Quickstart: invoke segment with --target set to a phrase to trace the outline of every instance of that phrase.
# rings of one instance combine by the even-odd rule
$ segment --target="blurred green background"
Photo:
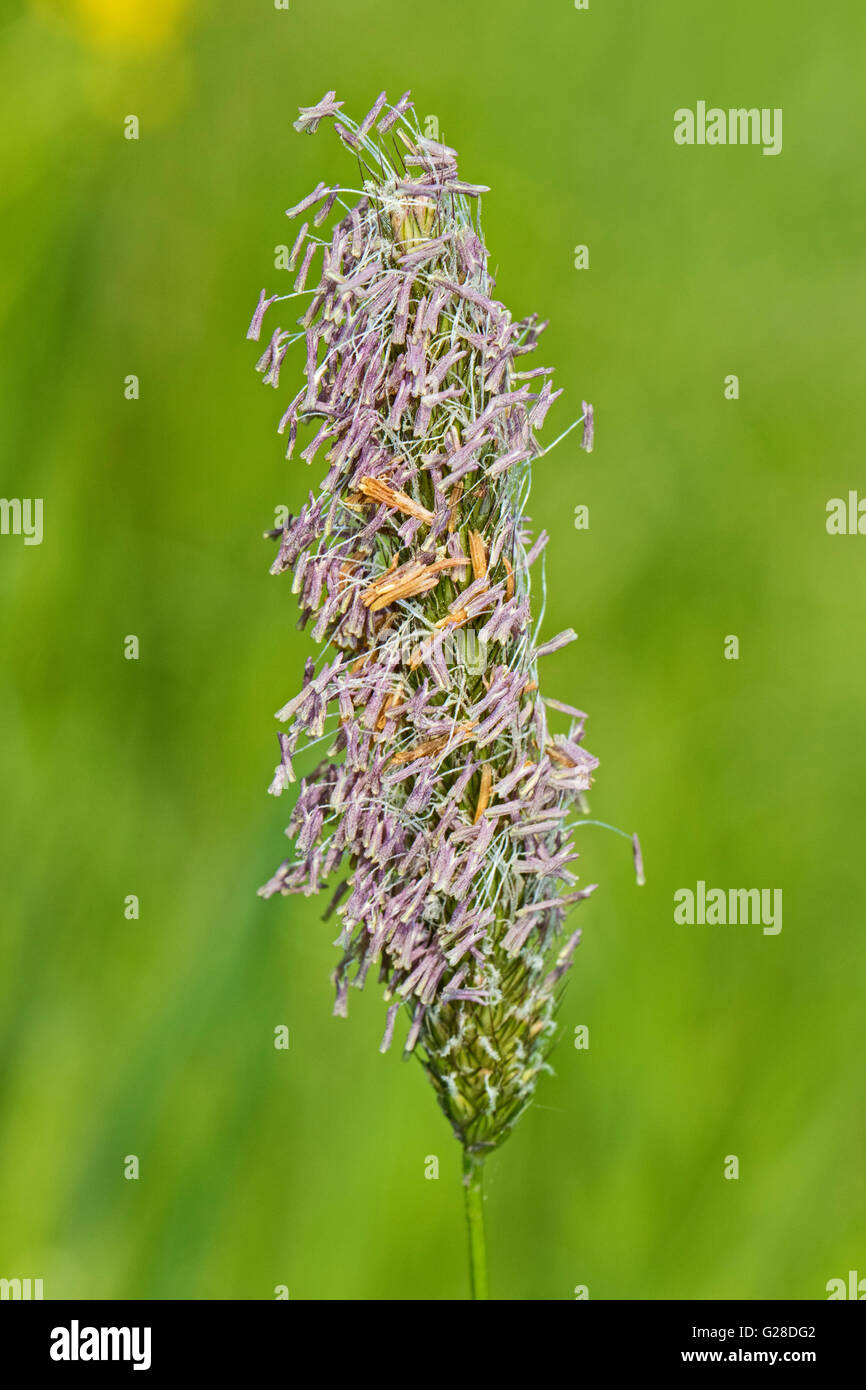
[[[566,389],[545,430],[548,441],[591,399],[597,408],[597,451],[580,453],[574,435],[538,466],[531,513],[549,531],[547,636],[573,624],[581,640],[546,661],[547,691],[591,711],[587,745],[602,759],[591,812],[642,836],[649,883],[636,889],[627,844],[599,829],[581,829],[582,877],[603,887],[579,912],[584,933],[564,1006],[556,1068],[514,1136],[487,1166],[492,1295],[507,1299],[634,1298],[824,1298],[827,1279],[866,1269],[863,1007],[866,539],[826,534],[826,500],[863,487],[866,113],[861,96],[866,14],[839,0],[791,11],[790,3],[594,0],[584,13],[567,0],[349,4],[157,0],[6,1],[0,33],[1,494],[45,498],[44,544],[0,536],[2,804],[0,1277],[43,1277],[46,1298],[270,1299],[281,1284],[297,1299],[462,1299],[467,1291],[458,1151],[419,1066],[377,1052],[384,1011],[375,987],[352,997],[348,1022],[331,1019],[332,931],[315,900],[258,901],[254,892],[283,856],[289,805],[264,795],[277,754],[273,711],[295,690],[306,652],[288,579],[271,579],[262,534],[278,504],[297,507],[310,481],[302,463],[285,464],[275,425],[294,387],[263,392],[244,331],[260,287],[282,288],[272,249],[289,236],[283,208],[352,166],[326,127],[312,140],[291,131],[295,110],[333,87],[358,119],[384,86],[394,99],[407,87],[460,153],[463,176],[492,185],[483,213],[500,295],[518,316],[535,309],[552,320],[539,355]],[[675,146],[672,111],[698,101],[784,109],[784,153]],[[672,893],[696,882],[784,889],[784,930],[675,926]],[[740,661],[723,659],[725,635],[740,636]],[[574,1050],[575,1025],[589,1025],[590,1050]],[[573,269],[576,244],[590,246],[590,269]],[[125,635],[139,636],[140,660],[123,659]],[[290,1027],[290,1051],[274,1050],[276,1025]],[[126,115],[139,116],[140,140],[122,138]],[[127,374],[140,376],[140,400],[123,398]],[[727,374],[740,376],[740,400],[723,398]],[[140,920],[125,920],[126,895],[140,895]],[[739,1156],[740,1180],[723,1179],[727,1154]],[[139,1181],[122,1176],[127,1154],[140,1157]],[[588,532],[572,524],[579,503],[591,509]],[[424,1179],[428,1155],[440,1158],[439,1181]]]

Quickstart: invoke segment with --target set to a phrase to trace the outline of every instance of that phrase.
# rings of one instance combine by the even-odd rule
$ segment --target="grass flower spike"
[[[549,368],[525,366],[544,326],[535,315],[517,321],[496,298],[480,225],[480,186],[461,179],[454,150],[421,134],[408,93],[391,106],[383,93],[360,124],[351,121],[332,91],[295,121],[300,132],[331,121],[357,172],[353,188],[321,184],[287,213],[300,223],[290,255],[292,293],[260,297],[247,335],[256,341],[283,304],[301,306],[290,330],[276,325],[256,366],[275,389],[290,345],[304,344],[304,380],[279,421],[292,458],[299,428],[314,427],[300,457],[322,475],[299,512],[272,536],[280,545],[271,572],[289,572],[305,623],[322,649],[318,664],[308,658],[301,688],[278,713],[280,758],[270,790],[277,796],[295,781],[294,761],[303,748],[322,743],[323,761],[302,779],[288,828],[294,851],[260,892],[315,894],[336,877],[331,909],[340,920],[335,1012],[346,1014],[349,986],[361,986],[375,967],[388,1005],[382,1048],[389,1049],[402,1016],[406,1051],[419,1055],[464,1153],[471,1233],[478,1239],[480,1160],[503,1141],[531,1100],[550,1051],[558,990],[580,936],[563,930],[568,913],[595,885],[578,886],[568,822],[598,765],[582,744],[585,714],[540,692],[543,658],[575,638],[571,630],[540,642],[530,611],[530,573],[548,538],[532,536],[526,514],[532,461],[544,452],[535,437],[556,397]],[[584,403],[582,445],[593,447],[593,408]],[[479,1250],[472,1256],[477,1295],[484,1292]],[[551,732],[549,712],[567,731]]]

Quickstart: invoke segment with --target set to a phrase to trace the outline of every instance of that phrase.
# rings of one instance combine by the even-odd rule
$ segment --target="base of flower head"
[[[542,992],[527,976],[527,971],[515,970],[496,1004],[452,1003],[427,1010],[420,1032],[417,1050],[456,1138],[468,1152],[480,1154],[492,1151],[503,1143],[532,1099],[539,1076],[550,1069],[547,1060],[555,1025],[552,1017],[555,1003],[554,994]]]

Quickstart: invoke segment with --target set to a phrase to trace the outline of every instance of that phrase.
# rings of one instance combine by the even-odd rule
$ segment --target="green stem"
[[[483,1160],[463,1149],[463,1179],[468,1236],[471,1298],[475,1300],[488,1300],[485,1236],[484,1231],[482,1182],[483,1174]]]

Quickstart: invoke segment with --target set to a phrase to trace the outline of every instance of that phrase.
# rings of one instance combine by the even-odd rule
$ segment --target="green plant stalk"
[[[483,1159],[464,1149],[463,1154],[463,1179],[468,1238],[471,1299],[476,1300],[488,1300],[488,1295],[485,1238],[483,1208]]]

